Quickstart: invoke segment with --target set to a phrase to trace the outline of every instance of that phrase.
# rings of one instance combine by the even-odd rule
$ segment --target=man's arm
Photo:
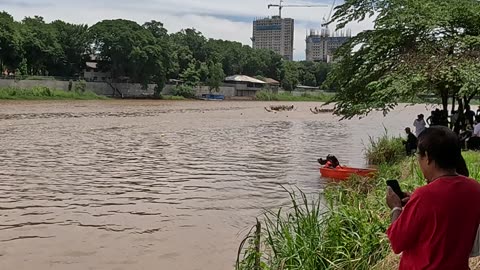
[[[393,224],[400,216],[402,212],[402,210],[397,210],[399,211],[393,211],[391,215],[391,224]]]
[[[402,211],[393,211],[392,216],[392,224],[387,232],[393,251],[398,254],[410,248],[419,240],[422,230],[428,222],[428,218],[427,216],[429,212],[427,209],[428,207],[425,202],[421,203],[422,198],[415,193]]]

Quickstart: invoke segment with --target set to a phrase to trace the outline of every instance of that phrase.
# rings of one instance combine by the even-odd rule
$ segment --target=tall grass
[[[332,99],[332,95],[322,93],[316,94],[303,93],[303,94],[299,96],[295,96],[292,94],[287,92],[281,93],[276,93],[269,91],[260,91],[256,93],[256,100],[263,101],[293,101],[291,102],[300,101],[308,101],[327,102],[331,100]]]
[[[90,91],[66,91],[53,89],[46,87],[35,87],[30,89],[16,88],[10,87],[12,88],[0,88],[0,99],[17,100],[87,100],[102,99],[106,99],[106,97],[100,96]]]
[[[327,184],[323,194],[310,199],[300,191],[286,191],[290,199],[290,206],[276,211],[266,211],[262,223],[263,230],[260,235],[260,242],[253,240],[258,239],[250,234],[251,239],[239,254],[240,259],[236,269],[245,270],[259,269],[268,270],[289,269],[293,270],[340,269],[350,270],[385,269],[398,269],[398,259],[391,254],[388,240],[385,233],[390,223],[389,211],[385,203],[386,179],[398,179],[403,190],[412,191],[426,183],[415,158],[405,158],[393,164],[384,163],[379,166],[379,174],[373,179],[367,179],[353,176],[349,181]],[[465,152],[464,156],[471,173],[471,178],[480,179],[480,153]],[[260,258],[260,263],[255,259]]]
[[[389,164],[393,164],[398,162],[404,158],[406,154],[405,146],[403,144],[403,139],[395,137],[390,137],[386,131],[380,138],[369,137],[369,145],[366,149],[366,157],[369,164],[377,165],[386,163]]]

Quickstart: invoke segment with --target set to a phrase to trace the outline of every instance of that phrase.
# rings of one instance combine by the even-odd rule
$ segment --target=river
[[[0,101],[0,108],[0,270],[88,269],[103,270],[143,269],[218,270],[233,269],[239,243],[265,209],[274,209],[286,203],[288,198],[281,185],[288,187],[296,186],[309,193],[321,193],[324,182],[319,175],[316,159],[331,153],[336,155],[343,164],[364,166],[363,150],[369,136],[379,136],[387,128],[393,136],[402,133],[404,127],[412,124],[416,114],[427,111],[425,106],[401,107],[384,118],[380,112],[361,120],[342,121],[328,114],[314,115],[308,110],[319,103],[295,103],[296,111],[269,114],[263,108],[271,104],[267,102],[133,101],[109,100],[105,101]]]

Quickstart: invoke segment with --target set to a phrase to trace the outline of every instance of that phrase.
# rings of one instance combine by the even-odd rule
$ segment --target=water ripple
[[[362,140],[383,132],[383,125],[400,131],[411,122],[410,116],[419,114],[412,108],[393,114],[386,119],[375,115],[368,120],[339,122],[331,115],[312,115],[308,109],[318,104],[298,103],[296,112],[269,114],[262,109],[269,104],[251,102],[237,103],[122,101],[102,101],[98,102],[60,102],[2,103],[0,107],[0,176],[0,242],[8,242],[8,248],[0,247],[3,269],[153,269],[161,265],[163,269],[231,269],[239,240],[236,235],[251,224],[264,210],[277,208],[289,202],[283,187],[297,186],[309,194],[319,194],[325,185],[318,172],[317,158],[331,153],[337,155],[343,164],[364,165]]]

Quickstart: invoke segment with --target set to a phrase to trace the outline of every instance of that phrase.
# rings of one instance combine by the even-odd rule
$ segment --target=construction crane
[[[333,14],[334,9],[336,4],[336,0],[333,0],[333,1],[330,12],[329,13],[328,18],[327,20],[324,16],[323,21],[323,22],[321,26],[326,28],[327,31],[328,29],[331,18]]]
[[[284,0],[280,0],[279,4],[269,4],[268,6],[269,10],[270,8],[277,7],[279,10],[279,16],[281,19],[282,15],[282,9],[288,7],[328,7],[328,5],[284,5]]]

